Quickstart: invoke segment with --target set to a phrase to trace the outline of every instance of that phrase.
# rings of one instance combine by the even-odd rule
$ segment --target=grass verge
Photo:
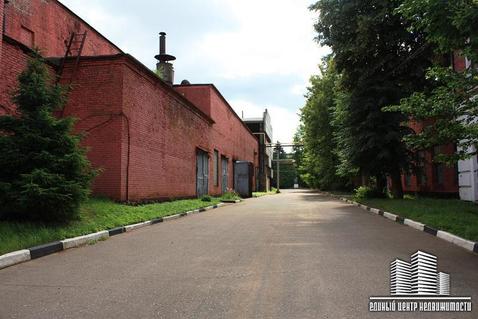
[[[425,224],[439,230],[443,230],[464,238],[474,241],[478,241],[478,205],[472,203],[454,199],[416,198],[408,198],[400,200],[392,199],[362,199],[357,201],[368,206],[381,209]]]
[[[43,224],[23,222],[0,221],[0,255],[16,250],[23,249],[50,242],[92,233],[117,227],[175,214],[196,209],[218,204],[221,200],[217,198],[211,198],[211,201],[202,201],[198,199],[180,200],[161,203],[136,206],[130,206],[116,203],[107,199],[92,198],[83,204],[81,208],[80,219],[66,224]]]
[[[260,197],[264,196],[277,194],[277,190],[276,188],[272,188],[269,192],[253,192],[252,195],[254,197]]]

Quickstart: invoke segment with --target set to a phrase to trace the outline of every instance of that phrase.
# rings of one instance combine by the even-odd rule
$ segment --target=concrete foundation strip
[[[33,247],[32,248],[11,252],[0,256],[0,269],[1,269],[34,259],[38,258],[64,250],[77,247],[83,246],[100,240],[104,240],[112,236],[121,234],[125,232],[129,232],[140,228],[184,217],[189,215],[207,211],[224,206],[226,203],[219,203],[219,204],[195,210],[169,216],[161,217],[147,221],[119,227],[82,236],[67,239]]]
[[[355,202],[343,197],[339,198],[339,199],[345,202],[361,208],[365,210],[382,216],[393,221],[403,224],[418,230],[423,231],[427,233],[440,238],[446,241],[461,247],[469,251],[473,252],[478,253],[478,242],[474,242],[469,240],[464,239],[460,237],[444,231],[438,230],[424,224],[415,221],[410,219],[404,218],[398,215],[383,211],[376,208],[369,207],[365,205]],[[333,194],[327,194],[335,197]]]

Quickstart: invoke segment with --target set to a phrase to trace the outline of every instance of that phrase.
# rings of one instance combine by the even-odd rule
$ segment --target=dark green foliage
[[[422,131],[406,136],[405,140],[410,148],[414,150],[426,149],[436,145],[452,143],[458,145],[457,153],[452,155],[439,155],[434,160],[452,165],[459,159],[463,159],[473,155],[469,148],[478,144],[478,125],[475,120],[478,115],[478,101],[476,97],[478,84],[478,72],[476,65],[478,58],[478,2],[470,0],[444,1],[434,0],[404,0],[402,5],[396,10],[410,21],[412,30],[425,32],[427,40],[435,46],[437,54],[461,53],[475,64],[462,72],[454,72],[451,67],[444,66],[441,60],[435,61],[435,66],[427,71],[427,78],[430,82],[432,88],[423,90],[417,87],[414,94],[385,110],[395,112],[399,111],[408,117],[418,121],[430,120]]]
[[[448,68],[434,67],[429,70],[428,77],[432,83],[436,84],[435,88],[429,91],[416,92],[409,97],[401,100],[400,104],[384,108],[388,111],[400,111],[417,121],[421,121],[428,124],[423,127],[422,131],[405,136],[404,139],[410,149],[417,151],[430,148],[436,145],[445,145],[451,143],[458,145],[456,154],[438,154],[433,161],[454,165],[458,159],[464,159],[473,155],[469,150],[478,143],[478,124],[476,120],[478,113],[478,101],[476,97],[478,84],[478,76],[472,71],[465,72],[468,76],[463,73],[455,72]],[[426,121],[432,119],[434,121]]]
[[[346,139],[344,146],[349,147],[345,152],[349,164],[359,168],[363,176],[378,176],[381,181],[385,175],[391,176],[394,196],[403,197],[400,179],[400,173],[409,166],[409,156],[405,145],[402,140],[407,130],[400,125],[407,119],[401,114],[381,111],[384,106],[396,103],[426,83],[424,77],[425,71],[430,64],[431,48],[426,44],[424,34],[418,31],[414,32],[409,29],[410,24],[395,12],[402,0],[349,1],[339,0],[320,0],[310,8],[319,14],[319,19],[315,26],[318,33],[317,39],[321,44],[331,47],[337,70],[341,75],[342,86],[347,95],[347,103],[341,107],[342,134]]]
[[[211,202],[212,200],[211,196],[207,195],[203,195],[201,198],[201,201],[206,202]]]
[[[396,12],[408,20],[411,25],[410,29],[415,32],[425,32],[427,41],[435,45],[437,52],[448,54],[453,50],[458,50],[463,51],[464,55],[475,61],[478,57],[478,1],[474,0],[455,0],[451,1],[435,0],[402,0],[401,5],[397,8]]]
[[[299,170],[302,178],[310,187],[326,190],[342,189],[346,186],[348,174],[340,175],[338,171],[340,161],[336,135],[340,128],[334,126],[334,120],[336,108],[337,86],[340,76],[336,71],[334,61],[326,58],[320,68],[321,76],[313,76],[310,80],[310,86],[308,89],[306,105],[301,110],[301,119],[302,125],[301,138],[304,145],[303,152],[303,156],[300,162]]]
[[[12,116],[8,115],[0,117],[0,189],[0,216],[4,218],[50,221],[66,221],[78,216],[80,203],[87,198],[91,181],[94,175],[84,151],[79,145],[80,138],[71,134],[73,123],[72,118],[56,119],[52,113],[62,107],[65,102],[65,94],[60,86],[51,84],[46,67],[38,53],[35,53],[24,72],[19,77],[19,87],[13,98],[18,110],[18,115]]]

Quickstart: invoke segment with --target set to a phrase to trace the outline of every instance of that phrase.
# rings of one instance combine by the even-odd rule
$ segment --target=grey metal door
[[[234,188],[237,193],[242,197],[252,197],[252,184],[253,172],[252,163],[243,161],[238,161],[234,163]]]
[[[197,172],[196,184],[197,192],[197,197],[201,197],[208,194],[208,182],[209,162],[209,158],[207,153],[198,149],[197,156],[196,170]]]
[[[228,159],[224,157],[222,157],[221,165],[222,175],[222,192],[223,194],[227,192],[228,180]]]

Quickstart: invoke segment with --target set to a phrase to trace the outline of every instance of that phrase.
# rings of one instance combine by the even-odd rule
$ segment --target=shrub
[[[203,195],[201,198],[201,201],[206,202],[211,202],[212,200],[211,196],[207,195]]]
[[[369,187],[365,186],[360,186],[354,190],[354,198],[358,200],[360,200],[374,197],[375,192],[374,191],[374,190]]]
[[[19,77],[19,87],[12,99],[17,106],[18,116],[5,115],[0,117],[0,195],[0,217],[46,221],[66,221],[78,217],[80,203],[88,197],[90,182],[95,175],[85,155],[85,150],[80,147],[80,137],[71,134],[74,121],[70,118],[56,118],[53,113],[64,105],[66,98],[64,90],[59,85],[51,85],[47,69],[39,54],[35,53],[24,72]]]
[[[230,189],[228,189],[221,197],[221,199],[226,200],[237,200],[242,198],[234,191]]]

